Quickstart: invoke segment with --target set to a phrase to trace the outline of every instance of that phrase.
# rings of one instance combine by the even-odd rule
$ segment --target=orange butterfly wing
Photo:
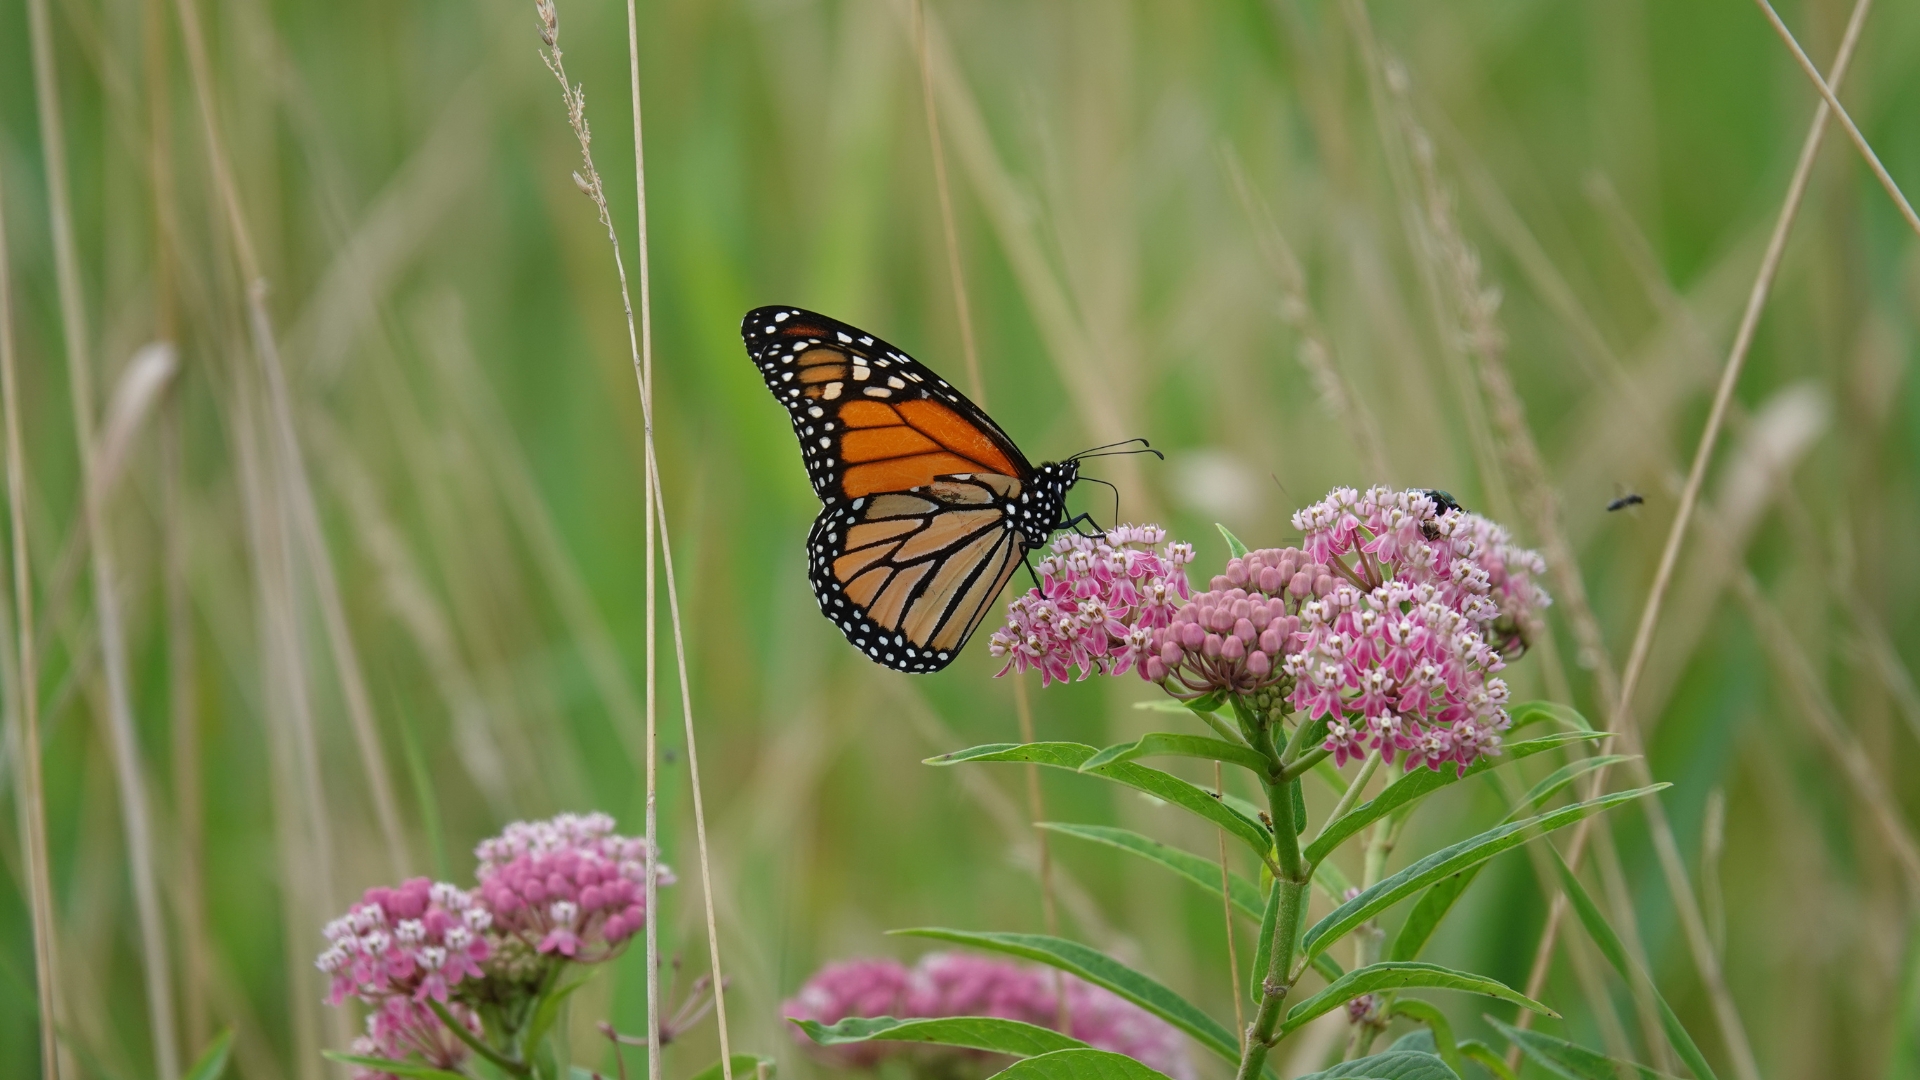
[[[743,341],[772,393],[788,410],[815,491],[826,504],[809,537],[809,576],[824,614],[874,660],[908,672],[936,672],[955,657],[1028,551],[1044,542],[1061,519],[1066,483],[1041,478],[1005,433],[963,394],[902,351],[854,327],[801,309],[773,306],[749,312],[742,324]]]

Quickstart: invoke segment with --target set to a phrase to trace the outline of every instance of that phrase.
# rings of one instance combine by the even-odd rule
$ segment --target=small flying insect
[[[1466,511],[1450,493],[1441,489],[1413,489],[1425,495],[1437,505],[1436,517],[1451,513]],[[1438,539],[1439,532],[1432,522],[1422,523],[1422,535],[1429,541]]]
[[[1637,493],[1628,493],[1611,500],[1606,507],[1607,512],[1618,511],[1627,507],[1642,505],[1645,501],[1643,496]]]

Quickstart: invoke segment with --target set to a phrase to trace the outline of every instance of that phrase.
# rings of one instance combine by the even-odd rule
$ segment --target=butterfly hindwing
[[[1027,546],[1001,502],[1008,493],[1018,495],[1019,481],[999,475],[956,475],[912,491],[863,496],[827,507],[817,519],[808,541],[810,581],[823,612],[853,644],[875,660],[905,672],[930,672],[944,668],[960,650],[1024,556]]]

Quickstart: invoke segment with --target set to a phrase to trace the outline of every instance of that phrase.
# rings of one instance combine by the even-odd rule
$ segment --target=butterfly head
[[[1052,534],[1066,523],[1068,516],[1066,509],[1067,492],[1079,478],[1079,461],[1071,458],[1064,461],[1043,463],[1035,469],[1030,485],[1022,494],[1018,508],[1015,528],[1030,542],[1026,546],[1033,548],[1043,545]]]

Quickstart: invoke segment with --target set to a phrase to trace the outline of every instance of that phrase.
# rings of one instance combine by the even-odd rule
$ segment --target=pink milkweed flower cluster
[[[492,949],[485,933],[492,924],[492,913],[476,903],[472,894],[451,884],[420,877],[393,888],[373,887],[343,916],[328,923],[323,932],[330,945],[317,957],[316,966],[332,978],[327,1003],[337,1005],[351,996],[375,1005],[393,997],[423,1004],[428,998],[445,1003],[450,989],[469,977],[477,978]]]
[[[1294,683],[1288,701],[1307,721],[1327,720],[1326,747],[1339,763],[1375,750],[1389,763],[1404,753],[1406,769],[1454,763],[1462,771],[1480,756],[1497,754],[1507,726],[1507,685],[1496,675],[1506,660],[1490,636],[1504,619],[1521,645],[1520,630],[1549,599],[1532,579],[1542,564],[1537,554],[1514,547],[1505,531],[1468,513],[1441,509],[1427,493],[1375,487],[1364,493],[1340,488],[1293,516],[1304,535],[1302,554],[1334,579],[1326,589],[1317,569],[1314,596],[1299,605],[1301,624],[1285,666]],[[1490,565],[1503,575],[1496,595]]]
[[[400,1061],[415,1053],[437,1068],[452,1069],[467,1058],[468,1046],[442,1022],[435,1004],[478,1037],[482,1022],[468,1004],[512,994],[543,964],[555,961],[596,962],[613,957],[646,922],[644,884],[648,849],[645,840],[615,835],[613,818],[596,813],[517,823],[476,847],[478,888],[469,890],[419,877],[395,887],[373,887],[343,915],[323,928],[328,944],[315,963],[330,979],[328,1004],[337,1006],[352,998],[368,1004],[367,1033],[353,1043],[354,1054]],[[656,882],[669,886],[675,880],[669,868],[655,862]],[[385,1080],[393,1074],[362,1068],[355,1080]]]
[[[850,1017],[898,1017],[993,1016],[1055,1029],[1060,1015],[1055,982],[1064,986],[1069,1035],[1097,1048],[1125,1054],[1177,1080],[1190,1080],[1195,1075],[1180,1033],[1164,1021],[1101,987],[1041,967],[959,953],[936,952],[924,956],[910,969],[891,959],[863,959],[829,965],[812,977],[782,1008],[782,1016],[831,1024]],[[817,1046],[796,1028],[795,1041],[830,1064],[866,1069],[887,1058],[912,1051],[911,1043],[869,1043],[829,1047]]]
[[[451,991],[466,979],[478,979],[493,950],[487,936],[493,917],[470,893],[446,882],[434,883],[422,876],[395,887],[372,887],[346,914],[328,923],[323,932],[329,943],[316,960],[317,967],[332,978],[327,1003],[336,1006],[351,997],[370,1005],[366,1035],[355,1041],[355,1053],[398,1059],[416,1052],[436,1067],[452,1068],[466,1057],[468,1047],[446,1030],[428,1002],[439,1002],[471,1030],[479,1031],[479,1021],[466,1007],[448,999]],[[362,1080],[372,1080],[386,1074],[362,1070]]]
[[[1076,667],[1082,680],[1095,672],[1123,674],[1146,660],[1146,643],[1153,630],[1165,626],[1191,591],[1184,570],[1195,554],[1190,543],[1165,543],[1165,531],[1154,525],[1122,525],[1094,539],[1070,533],[1054,539],[1051,552],[1036,568],[1042,584],[1009,604],[1007,624],[989,637],[989,654],[1007,661],[1000,672],[1040,670],[1043,684],[1066,681]]]
[[[1299,605],[1323,584],[1330,589],[1333,580],[1325,568],[1312,565],[1295,549],[1255,551],[1229,561],[1223,574],[1215,576],[1208,591],[1196,595],[1150,638],[1140,676],[1165,687],[1177,696],[1190,699],[1217,691],[1245,695],[1281,682],[1286,655],[1293,648],[1300,624]]]
[[[564,814],[548,821],[513,823],[498,837],[482,842],[475,850],[480,862],[478,896],[494,917],[496,932],[542,954],[555,953],[587,964],[610,958],[645,924],[646,840],[615,835],[613,818],[601,813],[584,815]],[[669,867],[655,862],[656,884],[671,885],[676,880]]]

